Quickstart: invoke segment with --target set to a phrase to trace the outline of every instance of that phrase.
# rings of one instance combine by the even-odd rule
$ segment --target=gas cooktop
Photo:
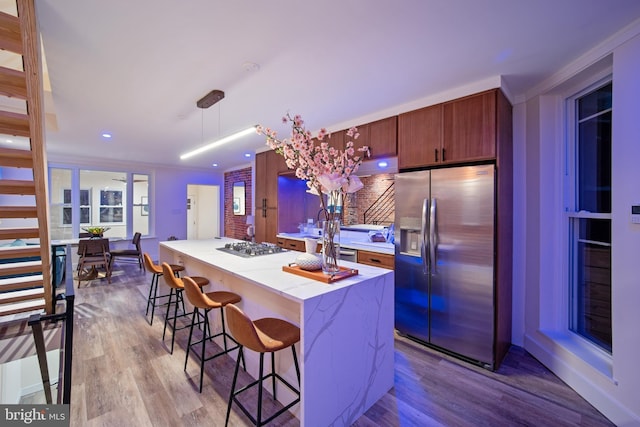
[[[238,242],[236,243],[228,243],[223,247],[217,249],[219,250],[228,253],[247,258],[251,257],[271,254],[283,252],[285,250],[275,244],[269,243]]]

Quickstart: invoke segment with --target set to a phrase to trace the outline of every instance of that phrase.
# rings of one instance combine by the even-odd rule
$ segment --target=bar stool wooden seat
[[[240,348],[239,344],[227,333],[225,325],[225,320],[223,307],[231,303],[236,303],[241,301],[241,297],[235,293],[223,291],[216,291],[204,293],[201,290],[191,277],[183,277],[184,290],[189,301],[194,307],[190,329],[185,360],[184,370],[186,370],[191,346],[201,345],[201,350],[199,355],[194,348],[194,354],[199,358],[200,362],[199,393],[202,392],[204,365],[205,361],[210,360],[234,350]],[[221,318],[222,332],[212,334],[209,322],[208,313],[213,309],[220,309]],[[205,357],[205,349],[207,341],[211,341],[218,336],[222,336],[223,342],[224,350],[216,353],[208,357]],[[192,342],[194,325],[196,325],[196,318],[200,324],[200,315],[204,325],[202,339],[198,341]],[[227,342],[227,337],[237,345],[228,348]]]
[[[300,372],[294,344],[300,341],[300,328],[284,320],[275,318],[264,318],[253,321],[241,310],[233,304],[227,304],[226,309],[228,325],[231,333],[240,346],[240,350],[237,358],[226,417],[225,426],[228,425],[232,405],[234,401],[255,426],[265,425],[289,409],[300,401],[300,391],[275,372],[274,353],[291,346],[299,387],[300,385]],[[276,399],[276,378],[296,394],[297,398],[264,420],[262,420],[262,404],[263,380],[272,377],[272,384],[273,398]],[[260,362],[258,379],[239,390],[235,390],[243,346],[260,353]],[[249,412],[239,401],[236,396],[250,389],[258,384],[258,394],[257,417],[253,417]],[[264,375],[264,353],[271,353],[271,373]]]
[[[172,330],[171,348],[170,353],[173,353],[175,338],[175,334],[176,330],[183,329],[189,326],[185,326],[176,329],[176,322],[178,317],[185,317],[192,313],[186,313],[184,308],[183,291],[184,287],[183,280],[173,274],[171,267],[168,263],[164,262],[162,264],[163,277],[166,283],[170,288],[169,299],[167,303],[167,308],[166,312],[162,338],[164,342],[167,326],[168,324]],[[201,288],[209,284],[209,280],[206,278],[198,276],[190,276],[200,289]],[[174,310],[173,315],[170,315],[170,311],[172,303],[172,298],[175,294],[175,299],[173,302]],[[178,315],[178,306],[180,303],[183,307],[182,314]]]
[[[154,317],[155,307],[159,305],[155,303],[159,299],[164,298],[169,296],[169,294],[157,295],[158,289],[158,278],[163,275],[163,273],[161,265],[154,264],[148,253],[143,253],[144,266],[147,272],[152,273],[152,277],[145,315],[146,317],[149,313],[149,309],[151,306],[151,317],[148,324],[152,325]],[[185,270],[184,266],[175,264],[169,264],[174,275],[179,277],[179,273]]]

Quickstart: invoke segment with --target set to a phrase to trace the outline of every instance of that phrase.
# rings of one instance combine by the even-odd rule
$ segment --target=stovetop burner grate
[[[275,244],[269,243],[238,242],[236,243],[228,243],[223,247],[217,249],[219,250],[228,253],[247,258],[251,257],[271,254],[283,252],[285,250]]]

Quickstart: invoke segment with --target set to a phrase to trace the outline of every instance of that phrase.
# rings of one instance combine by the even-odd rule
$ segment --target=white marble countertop
[[[328,284],[301,276],[283,271],[282,267],[294,262],[300,252],[290,251],[248,258],[243,257],[217,250],[217,248],[224,247],[225,243],[237,242],[237,240],[226,238],[205,240],[182,240],[161,242],[160,245],[178,253],[208,264],[249,281],[292,300],[299,302],[333,292],[334,290],[356,285],[363,280],[394,273],[390,270],[344,261],[338,263],[344,267],[351,267],[358,270],[358,275],[347,278]]]
[[[394,255],[395,251],[393,243],[383,242],[371,242],[366,239],[367,233],[356,233],[364,236],[349,237],[348,233],[341,232],[340,241],[340,247],[359,250],[364,250],[378,253]],[[321,236],[311,236],[307,233],[278,233],[277,236],[278,237],[296,240],[303,240],[308,237],[317,238],[320,242]]]

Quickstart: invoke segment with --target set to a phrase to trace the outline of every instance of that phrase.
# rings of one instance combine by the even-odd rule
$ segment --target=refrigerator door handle
[[[421,255],[423,271],[425,275],[429,273],[429,267],[427,253],[429,249],[427,246],[428,239],[426,234],[427,230],[427,214],[429,203],[429,199],[425,198],[423,201],[421,221]]]
[[[437,243],[436,228],[437,226],[436,221],[437,201],[434,197],[431,200],[430,212],[429,231],[429,263],[433,274],[437,274]]]

